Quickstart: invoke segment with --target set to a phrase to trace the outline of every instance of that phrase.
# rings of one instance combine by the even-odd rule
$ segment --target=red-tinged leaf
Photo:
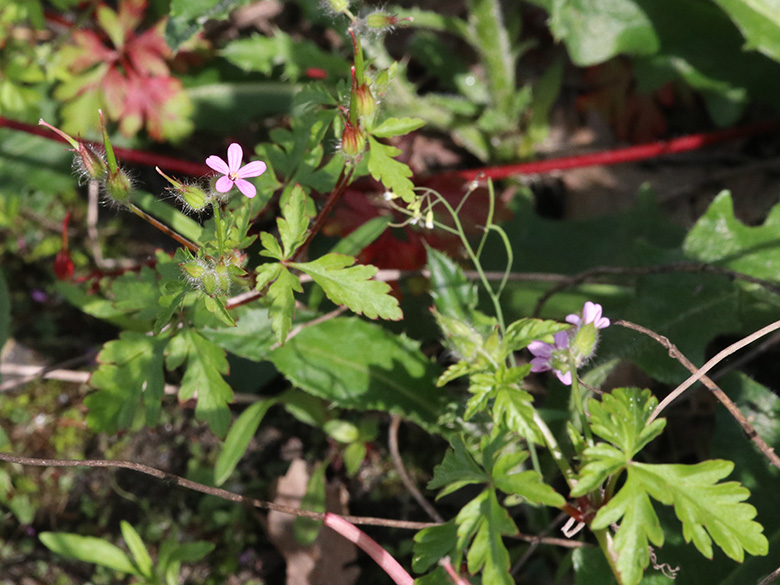
[[[145,72],[151,76],[168,76],[170,71],[165,59],[171,52],[162,35],[164,26],[162,21],[153,28],[132,39],[128,44],[127,53],[134,67],[139,71]]]

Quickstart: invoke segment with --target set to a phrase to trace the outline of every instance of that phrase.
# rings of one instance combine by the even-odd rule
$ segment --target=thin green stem
[[[492,181],[488,181],[489,204],[487,217],[483,234],[476,252],[477,257],[481,257],[482,251],[488,237],[490,228],[493,224],[493,220],[495,211],[495,195]]]
[[[215,224],[215,230],[217,242],[218,253],[221,258],[224,254],[224,244],[225,240],[224,233],[224,225],[219,203],[217,201],[213,201],[212,205]]]
[[[594,445],[594,441],[585,409],[584,402],[577,376],[576,369],[572,367],[571,369],[572,379],[572,393],[575,404],[581,423],[588,447],[592,447]]]
[[[462,243],[479,276],[481,282],[490,297],[493,304],[496,317],[502,335],[506,328],[502,309],[498,298],[494,293],[489,281],[486,276],[481,264],[465,234],[462,224],[456,212],[447,200],[443,198],[440,194],[433,192],[439,201],[449,212],[455,225],[455,228]]]
[[[602,551],[618,584],[623,585],[617,565],[611,549],[611,538],[606,527],[599,530],[593,530],[593,532],[596,537]]]
[[[534,422],[541,432],[546,444],[552,455],[555,462],[567,483],[572,490],[576,484],[576,476],[568,460],[563,453],[557,441],[549,428],[545,422],[535,409],[534,411]]]

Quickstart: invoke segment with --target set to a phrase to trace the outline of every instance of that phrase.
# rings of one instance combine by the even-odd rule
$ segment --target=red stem
[[[605,165],[609,165],[655,158],[666,155],[699,149],[703,147],[721,142],[768,133],[780,129],[780,120],[770,120],[711,132],[693,134],[674,139],[643,144],[582,155],[526,163],[502,165],[463,171],[447,171],[436,176],[457,176],[468,181],[476,179],[500,179],[520,174],[537,174],[560,170]]]
[[[780,120],[773,119],[711,132],[692,134],[674,139],[597,152],[588,154],[515,164],[501,165],[468,170],[457,170],[434,174],[431,176],[456,176],[468,181],[476,179],[500,179],[520,174],[538,174],[561,170],[644,160],[677,153],[695,150],[717,143],[769,133],[780,129]],[[148,166],[160,166],[176,172],[193,176],[198,176],[211,173],[210,169],[205,164],[193,162],[131,149],[115,148],[116,153],[125,161]],[[54,140],[65,142],[60,137],[53,135],[37,126],[13,120],[0,116],[0,127],[6,127]]]
[[[137,150],[115,147],[114,150],[117,156],[124,161],[147,166],[159,166],[174,172],[195,176],[199,176],[213,173],[211,169],[203,163],[197,163]],[[38,126],[10,119],[0,116],[0,127],[5,127],[35,135],[52,140],[68,143],[64,139]],[[102,144],[94,141],[83,141],[94,146],[102,148]]]

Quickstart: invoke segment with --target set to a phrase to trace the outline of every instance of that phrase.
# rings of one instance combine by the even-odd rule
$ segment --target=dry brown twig
[[[546,303],[551,297],[560,292],[601,276],[640,276],[678,272],[683,272],[720,275],[758,285],[775,294],[780,295],[780,288],[774,283],[753,277],[749,275],[711,264],[696,262],[683,261],[669,264],[641,267],[625,267],[605,266],[597,267],[578,273],[560,281],[544,293],[538,300],[532,315],[538,316]]]
[[[699,369],[689,361],[669,339],[637,324],[622,320],[618,320],[613,323],[634,330],[649,336],[667,349],[670,356],[675,359],[693,374],[668,395],[656,408],[646,423],[648,424],[655,420],[666,407],[697,381],[701,381],[727,409],[741,427],[747,436],[767,458],[771,464],[780,469],[780,458],[769,445],[765,442],[731,399],[706,374],[718,363],[741,348],[766,335],[780,328],[780,320],[769,325],[733,344],[720,352]]]
[[[402,460],[398,446],[398,433],[401,421],[400,415],[392,415],[391,422],[388,432],[388,443],[391,456],[394,464],[403,484],[418,504],[426,513],[430,517],[436,522],[442,523],[445,521],[432,505],[422,494],[407,473]]]
[[[205,485],[146,465],[128,461],[116,460],[69,460],[34,458],[13,455],[6,453],[0,453],[0,461],[27,466],[50,467],[122,468],[151,476],[167,483],[255,508],[278,511],[278,512],[320,520],[324,520],[326,514],[278,504],[245,496],[226,490]],[[356,525],[369,525],[414,530],[439,525],[435,522],[419,522],[360,516],[340,516],[345,520]],[[528,542],[575,548],[591,546],[583,542],[517,533],[514,538]]]

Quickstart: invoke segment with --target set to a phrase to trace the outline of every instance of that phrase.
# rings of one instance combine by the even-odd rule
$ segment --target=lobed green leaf
[[[381,318],[399,321],[403,316],[396,298],[389,294],[390,286],[384,282],[370,280],[377,272],[376,267],[364,265],[353,266],[355,259],[350,256],[329,253],[313,261],[304,263],[289,263],[290,267],[296,268],[310,275],[315,282],[320,286],[331,301],[338,305],[345,305],[351,310],[372,319]]]
[[[407,203],[411,203],[415,198],[414,185],[410,179],[412,172],[409,166],[393,158],[402,152],[397,148],[381,143],[369,136],[368,169],[372,177],[383,184],[387,190],[392,192]]]

